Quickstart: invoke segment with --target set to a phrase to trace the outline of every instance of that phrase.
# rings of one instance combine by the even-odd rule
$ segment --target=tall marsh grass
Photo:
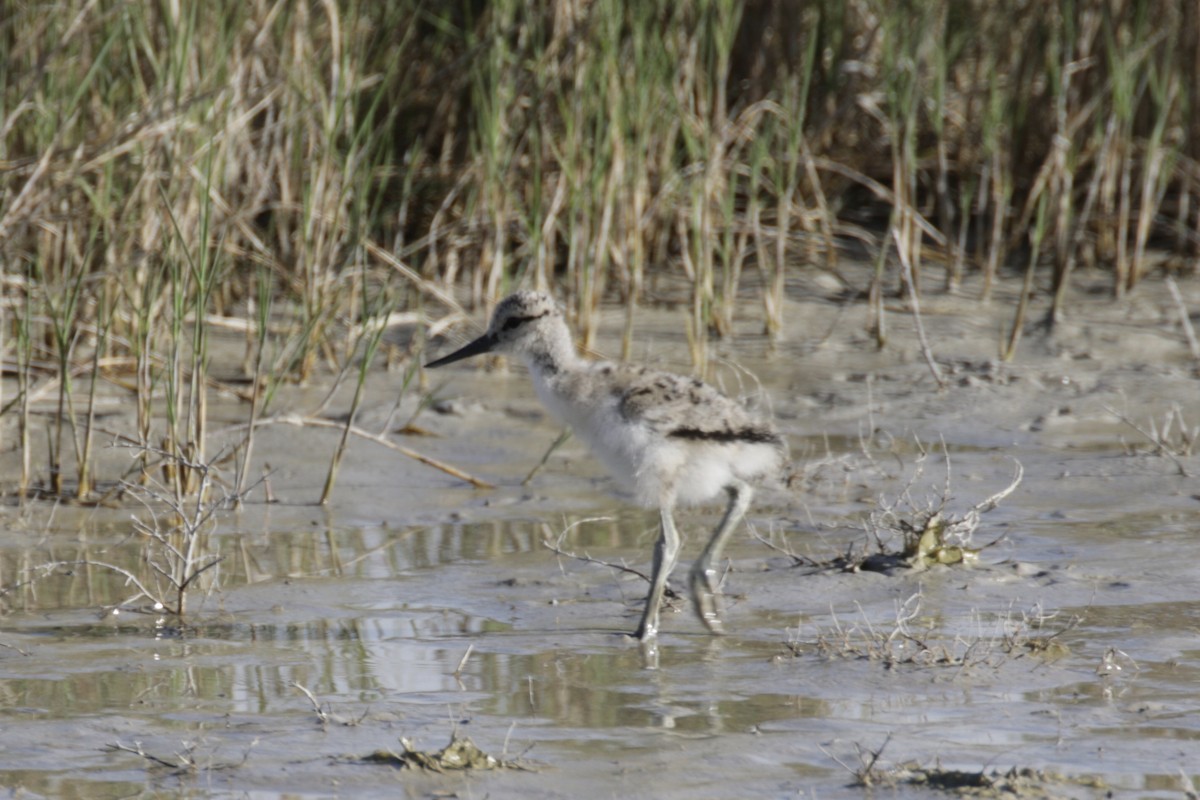
[[[624,304],[627,353],[638,308],[664,300],[684,307],[693,361],[703,371],[710,337],[733,335],[739,320],[780,337],[789,273],[833,267],[848,244],[879,261],[873,294],[951,290],[985,301],[1006,267],[1049,276],[1053,320],[1063,313],[1072,272],[1081,265],[1108,270],[1114,297],[1128,293],[1156,267],[1194,264],[1200,245],[1200,10],[1172,0],[1060,0],[1046,3],[838,0],[661,0],[465,0],[456,3],[268,0],[167,3],[9,0],[0,19],[0,249],[3,313],[4,418],[16,420],[22,474],[3,489],[95,498],[108,480],[93,470],[97,396],[132,395],[133,418],[118,435],[177,464],[204,463],[208,393],[230,370],[213,370],[210,332],[237,322],[246,332],[251,431],[279,382],[347,372],[374,355],[378,325],[388,311],[486,305],[519,283],[555,289],[575,316],[585,345],[593,343],[602,300]],[[245,485],[250,438],[239,455],[237,485]],[[194,489],[194,477],[172,475],[178,495]],[[904,281],[890,247],[904,246]],[[945,274],[937,284],[923,274],[937,264]]]

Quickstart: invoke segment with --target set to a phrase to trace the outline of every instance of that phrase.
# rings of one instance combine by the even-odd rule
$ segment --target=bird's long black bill
[[[441,358],[425,364],[425,368],[437,368],[460,360],[491,351],[495,344],[495,339],[490,334],[485,334],[450,354]]]

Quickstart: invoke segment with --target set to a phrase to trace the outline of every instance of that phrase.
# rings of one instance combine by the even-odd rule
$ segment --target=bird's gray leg
[[[666,586],[667,579],[675,564],[680,550],[680,538],[673,519],[671,504],[664,504],[660,509],[660,535],[656,543],[652,565],[651,586],[640,623],[634,635],[640,640],[645,641],[655,636],[659,626],[659,610]]]
[[[738,481],[726,487],[729,501],[725,514],[702,553],[693,566],[689,574],[689,586],[695,610],[701,621],[712,633],[721,633],[721,623],[716,597],[716,568],[713,562],[719,562],[726,543],[748,509],[753,495],[753,488],[745,482]]]

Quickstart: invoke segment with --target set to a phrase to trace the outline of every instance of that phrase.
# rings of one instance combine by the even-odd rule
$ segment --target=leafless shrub
[[[927,454],[922,448],[910,479],[895,498],[880,496],[878,508],[867,519],[867,530],[877,552],[864,556],[860,563],[847,565],[856,569],[884,570],[897,567],[924,568],[938,564],[964,564],[977,560],[979,551],[996,543],[998,538],[980,548],[972,548],[972,538],[979,530],[983,515],[993,510],[1018,487],[1023,477],[1023,466],[1014,459],[1015,471],[1013,479],[1006,488],[973,505],[964,514],[947,513],[952,497],[952,475],[950,454],[945,451],[946,477],[940,497],[922,502],[914,499],[913,490],[923,475]],[[898,549],[891,544],[898,535],[901,541]]]
[[[909,667],[996,668],[1006,662],[1034,654],[1044,660],[1054,660],[1069,652],[1060,637],[1080,622],[1075,616],[1049,629],[1057,615],[1046,615],[1039,606],[1020,613],[1011,610],[989,617],[975,611],[966,627],[975,632],[967,634],[935,628],[930,617],[923,613],[924,594],[920,590],[896,606],[894,619],[885,625],[872,622],[860,608],[860,621],[846,624],[833,613],[831,627],[819,631],[811,647],[821,658],[866,660],[882,663],[886,668]],[[793,656],[800,657],[808,646],[801,639],[802,629],[789,630],[784,647]]]

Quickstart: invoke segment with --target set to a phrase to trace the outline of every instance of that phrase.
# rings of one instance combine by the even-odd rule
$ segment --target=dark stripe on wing
[[[782,443],[780,436],[775,432],[765,428],[725,429],[721,430],[680,427],[667,432],[667,438],[678,438],[697,441],[705,441],[722,443],[737,442],[769,444],[778,445]]]

